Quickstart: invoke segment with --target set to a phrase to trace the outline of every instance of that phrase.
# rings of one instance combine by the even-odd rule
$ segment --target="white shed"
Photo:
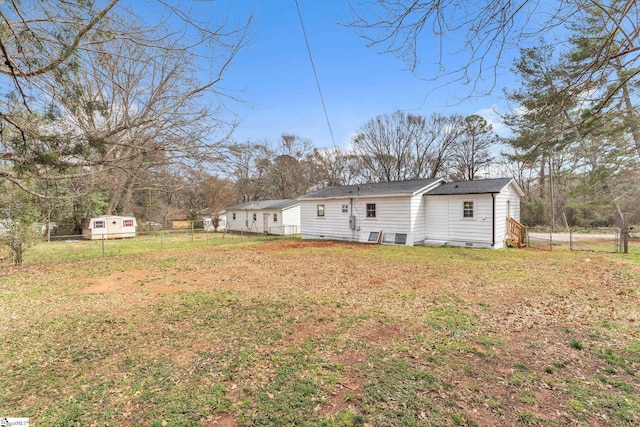
[[[92,240],[101,239],[115,239],[135,237],[137,224],[135,217],[129,216],[116,216],[106,215],[92,218],[85,218],[81,220],[82,236],[86,239]]]
[[[294,235],[300,233],[300,203],[295,199],[286,199],[282,200],[273,200],[253,201],[230,207],[226,209],[226,231],[272,234],[277,235]]]
[[[426,238],[424,194],[443,183],[443,179],[426,179],[420,180],[329,187],[298,198],[301,204],[301,234],[303,239],[324,239],[411,245],[422,242]]]
[[[425,194],[426,201],[425,220],[427,228],[424,244],[491,248],[496,249],[505,247],[508,237],[508,217],[520,224],[520,199],[524,194],[515,180],[511,178],[490,179],[445,183]]]

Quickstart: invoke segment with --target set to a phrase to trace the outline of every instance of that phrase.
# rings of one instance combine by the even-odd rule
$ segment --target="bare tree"
[[[355,156],[337,148],[330,148],[326,149],[315,149],[309,159],[311,170],[311,181],[312,185],[319,189],[330,186],[348,185],[354,183],[360,172],[358,167],[359,163],[356,161]]]
[[[118,7],[118,0],[110,1],[103,9],[95,9],[94,2],[70,2],[58,0],[46,2],[33,1],[0,3],[0,47],[4,60],[0,66],[0,79],[14,88],[7,98],[0,100],[0,112],[4,130],[0,156],[11,167],[0,170],[0,177],[11,181],[25,190],[36,192],[29,184],[33,179],[64,180],[106,176],[115,189],[108,209],[125,204],[142,171],[172,161],[202,162],[211,159],[211,129],[221,128],[224,92],[218,90],[217,85],[234,56],[244,44],[249,21],[232,29],[227,23],[189,15],[168,1],[157,2],[173,17],[153,28],[145,25],[127,10]],[[176,27],[175,22],[182,22],[184,27]],[[225,139],[224,133],[215,142]]]
[[[264,199],[268,197],[268,192],[266,182],[266,178],[268,170],[269,162],[264,160],[269,158],[269,150],[266,143],[256,143],[248,141],[241,144],[233,144],[228,147],[227,154],[225,161],[227,173],[235,183],[241,202],[246,202]]]
[[[132,191],[138,186],[148,187],[151,183],[142,181],[148,170],[167,164],[193,166],[219,159],[221,142],[227,137],[226,131],[220,132],[220,120],[211,120],[221,116],[221,112],[210,108],[203,100],[206,90],[193,76],[197,72],[192,67],[189,52],[144,48],[127,40],[116,40],[103,44],[97,51],[86,57],[86,66],[91,73],[70,72],[57,78],[61,83],[61,104],[65,107],[67,123],[82,135],[87,135],[100,144],[98,150],[84,160],[85,167],[89,165],[102,179],[102,186],[109,191],[108,215],[119,206],[125,210],[129,209]],[[73,79],[78,85],[73,85],[66,79]]]
[[[290,199],[305,194],[311,185],[310,180],[311,165],[309,159],[312,152],[312,145],[310,140],[290,134],[283,134],[275,151],[271,154],[273,158],[265,159],[269,165],[266,178],[268,189],[269,197],[279,199]]]
[[[572,22],[585,22],[589,15],[599,15],[598,29],[603,29],[595,44],[597,52],[581,65],[572,84],[576,84],[599,80],[609,63],[619,61],[624,64],[635,64],[635,68],[631,67],[626,79],[639,75],[640,69],[637,65],[640,58],[640,7],[635,0],[556,0],[551,2],[498,0],[489,2],[470,2],[462,0],[405,0],[359,1],[355,0],[350,3],[353,16],[347,24],[352,27],[372,46],[394,55],[407,63],[414,72],[421,74],[420,63],[437,64],[436,69],[428,73],[427,78],[445,78],[447,82],[457,81],[470,85],[471,95],[483,95],[494,89],[497,84],[500,69],[510,65],[502,63],[509,49],[536,43],[541,36],[552,36],[557,28],[561,33],[566,24]],[[621,91],[623,85],[615,85],[613,93]],[[552,42],[561,43],[567,39]]]
[[[227,178],[221,178],[217,176],[206,177],[200,188],[202,192],[204,201],[212,217],[213,223],[215,230],[219,225],[219,213],[227,207],[237,204],[238,200],[238,196],[233,182]]]
[[[435,114],[428,118],[397,111],[392,114],[379,116],[363,125],[359,131],[353,138],[354,153],[358,156],[371,180],[385,182],[413,179],[431,178],[436,176],[445,170],[450,153],[450,148],[459,132],[459,117],[453,116],[448,118]]]
[[[472,115],[465,118],[461,133],[453,150],[453,170],[454,178],[458,180],[472,180],[476,179],[478,173],[481,168],[489,166],[493,160],[493,158],[490,153],[490,149],[497,144],[498,138],[494,133],[491,124],[487,123],[485,119],[477,115]]]

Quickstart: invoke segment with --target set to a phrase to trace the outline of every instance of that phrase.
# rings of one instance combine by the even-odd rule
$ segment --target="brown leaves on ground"
[[[614,256],[592,254],[588,257],[570,252],[505,251],[429,248],[404,248],[330,242],[276,241],[238,247],[207,248],[139,255],[132,267],[117,266],[122,257],[50,267],[41,303],[14,315],[14,326],[31,324],[24,316],[54,319],[51,310],[86,312],[100,309],[106,318],[121,317],[124,329],[139,325],[135,315],[151,319],[153,307],[171,307],[187,295],[229,292],[239,315],[253,321],[276,322],[274,338],[266,339],[237,331],[235,337],[258,355],[251,368],[255,372],[242,375],[226,385],[231,402],[242,402],[267,383],[276,368],[270,365],[273,354],[331,338],[331,345],[318,345],[316,357],[341,366],[340,374],[324,402],[317,405],[318,417],[350,411],[367,413],[361,400],[376,369],[368,364],[373,355],[408,360],[437,377],[442,385],[428,394],[441,414],[462,412],[465,420],[483,425],[546,424],[617,424],[610,411],[579,401],[577,389],[590,389],[602,399],[611,387],[594,379],[604,372],[616,372],[615,377],[640,394],[640,380],[629,372],[639,369],[637,359],[629,358],[625,366],[608,366],[607,359],[599,356],[607,347],[622,355],[631,343],[638,342],[640,266]],[[228,352],[230,358],[239,356],[222,337],[218,341],[184,331],[189,321],[181,317],[180,323],[149,326],[140,337],[160,340],[159,330],[173,337],[171,359],[177,376],[207,367],[202,355]],[[34,285],[33,272],[23,268],[5,292],[27,292]],[[251,318],[242,308],[264,304],[282,308],[273,320]],[[236,425],[235,414],[212,414],[200,422],[204,425]],[[157,358],[166,347],[144,343],[145,358]],[[111,375],[96,364],[96,375]],[[100,273],[93,273],[92,265],[101,263]]]

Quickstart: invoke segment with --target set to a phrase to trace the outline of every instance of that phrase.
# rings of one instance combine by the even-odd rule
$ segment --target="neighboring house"
[[[226,228],[226,212],[227,211],[223,210],[219,212],[216,219],[214,215],[210,215],[203,217],[203,225],[205,230],[212,231],[224,231]]]
[[[81,224],[82,234],[83,238],[91,240],[100,239],[116,239],[134,237],[136,234],[136,227],[137,225],[135,217],[129,216],[120,216],[107,215],[91,218],[86,218],[82,219]]]
[[[176,211],[167,216],[166,220],[167,222],[167,226],[172,229],[192,229],[192,223],[189,219],[189,211],[185,209],[181,209],[183,210]]]
[[[325,239],[355,241],[378,243],[391,243],[411,245],[422,242],[426,238],[425,207],[424,194],[445,182],[441,179],[426,179],[420,180],[329,187],[298,198],[301,204],[301,235],[303,239]]]
[[[328,239],[402,245],[429,244],[499,248],[505,245],[508,216],[519,220],[521,190],[513,179],[501,178],[488,180],[445,183],[443,179],[433,179],[330,187],[301,197],[301,234],[303,239]]]
[[[284,235],[298,234],[300,231],[300,203],[295,199],[288,199],[284,200],[266,200],[249,202],[234,206],[226,209],[226,231],[230,231]]]
[[[202,229],[209,231],[215,230],[213,216],[207,213],[209,209],[207,208],[201,211],[202,215],[198,215],[193,219],[192,211],[184,209],[175,212],[167,217],[167,223],[170,228],[175,230]],[[218,230],[224,230],[225,219],[223,210],[218,217]]]
[[[511,218],[519,225],[520,217],[520,198],[525,194],[514,179],[508,178],[498,178],[481,180],[445,183],[430,191],[426,195],[426,220],[427,228],[424,243],[442,245],[492,248],[496,249],[504,247],[509,237],[507,233],[509,223],[507,219]]]

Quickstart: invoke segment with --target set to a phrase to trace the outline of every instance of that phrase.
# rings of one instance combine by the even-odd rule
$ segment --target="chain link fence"
[[[90,239],[83,237],[81,229],[76,228],[74,224],[56,224],[42,229],[42,246],[47,247],[46,251],[55,252],[55,257],[69,260],[96,257],[150,252],[193,247],[212,246],[233,243],[241,243],[249,241],[269,241],[279,237],[272,235],[243,233],[230,233],[223,230],[215,231],[213,227],[202,227],[202,221],[191,221],[188,227],[177,228],[166,228],[158,224],[146,224],[138,225],[135,236],[131,237],[121,238],[121,233],[105,233]]]
[[[640,254],[640,236],[633,227],[626,230],[615,228],[584,230],[579,231],[571,229],[564,232],[539,231],[535,232],[527,228],[526,233],[527,247],[543,250],[568,249],[573,251],[636,254]]]

